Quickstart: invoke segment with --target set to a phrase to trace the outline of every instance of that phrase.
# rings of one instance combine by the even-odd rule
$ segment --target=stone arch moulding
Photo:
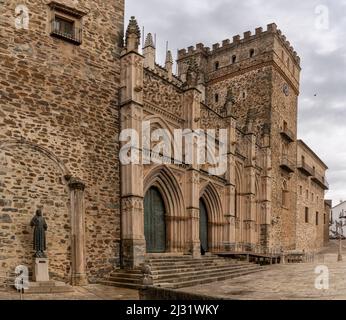
[[[208,237],[209,247],[213,251],[218,251],[222,250],[222,246],[226,239],[226,228],[227,222],[223,214],[223,210],[221,200],[217,191],[214,185],[209,181],[200,191],[200,198],[204,200],[205,206],[206,204],[209,223]]]
[[[23,147],[41,153],[56,165],[62,176],[64,184],[68,187],[70,204],[71,234],[71,262],[72,266],[71,281],[72,285],[83,285],[87,284],[85,252],[85,210],[84,197],[85,183],[81,180],[72,176],[72,175],[64,163],[51,151],[39,145],[21,138],[20,140],[8,140],[0,141],[0,150],[7,150],[19,147]]]
[[[8,140],[0,141],[0,150],[5,150],[10,148],[21,147],[25,147],[38,152],[44,155],[56,164],[60,171],[64,178],[65,177],[71,177],[71,174],[65,165],[54,153],[43,147],[31,142],[24,139],[20,139],[22,140]]]
[[[150,129],[163,129],[168,130],[169,133],[172,139],[171,152],[172,150],[172,158],[174,155],[175,150],[178,150],[178,146],[176,142],[176,141],[173,140],[174,134],[174,130],[165,119],[157,115],[148,115],[150,116],[146,116],[143,120],[143,122],[148,121],[150,121],[150,125],[151,125]],[[152,135],[152,130],[151,133]]]
[[[148,173],[144,179],[144,195],[152,187],[156,187],[162,196],[166,212],[166,225],[167,243],[166,247],[169,252],[184,252],[189,249],[187,247],[187,229],[188,231],[187,218],[185,212],[184,198],[180,186],[171,170],[166,165],[160,165],[155,167],[150,171]]]

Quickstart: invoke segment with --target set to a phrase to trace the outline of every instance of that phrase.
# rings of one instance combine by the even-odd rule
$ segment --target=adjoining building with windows
[[[229,251],[279,252],[293,250],[317,251],[324,245],[323,231],[328,227],[324,206],[324,193],[328,186],[325,176],[326,166],[302,141],[297,140],[297,115],[300,69],[300,58],[275,24],[225,40],[209,48],[201,44],[178,51],[177,62],[178,74],[173,74],[173,57],[169,50],[163,67],[155,61],[156,49],[150,33],[142,45],[140,30],[136,20],[132,17],[124,33],[124,0],[46,1],[31,0],[27,5],[26,28],[21,28],[21,21],[15,22],[17,1],[9,0],[0,5],[0,244],[0,266],[6,272],[12,272],[17,265],[32,265],[32,232],[29,223],[36,209],[41,207],[48,225],[47,244],[51,276],[77,285],[104,278],[121,266],[128,269],[138,268],[152,255],[172,255],[199,259],[201,255]],[[149,121],[153,129],[228,129],[227,171],[219,176],[208,174],[208,165],[172,164],[120,164],[120,132],[125,129],[136,129],[141,132],[143,121]]]
[[[342,233],[342,237],[346,237],[346,226],[342,226],[342,232],[339,227],[338,229],[336,224],[337,222],[341,222],[345,223],[346,219],[346,201],[339,201],[341,202],[333,207],[332,206],[330,217],[330,232],[329,234],[331,239],[333,239],[338,238],[340,233]]]
[[[297,145],[297,172],[298,176],[297,187],[297,228],[296,232],[297,236],[297,246],[308,251],[312,249],[320,248],[326,245],[329,238],[328,234],[330,215],[330,209],[325,199],[325,192],[330,188],[325,177],[326,170],[328,169],[326,165],[302,140],[298,140]]]

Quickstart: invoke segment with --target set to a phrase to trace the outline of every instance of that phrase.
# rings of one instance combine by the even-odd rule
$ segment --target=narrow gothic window
[[[232,57],[232,62],[233,64],[236,63],[236,57],[234,54]]]
[[[316,225],[320,224],[319,223],[319,214],[320,213],[316,212]]]
[[[215,98],[215,103],[218,103],[219,101],[219,95],[217,94],[215,94],[214,100]]]
[[[253,57],[255,52],[254,49],[251,49],[250,52],[250,58],[252,58]]]
[[[214,69],[217,70],[219,69],[219,62],[217,62],[219,61],[215,62]]]
[[[309,221],[309,208],[307,207],[305,207],[305,223],[308,223]]]

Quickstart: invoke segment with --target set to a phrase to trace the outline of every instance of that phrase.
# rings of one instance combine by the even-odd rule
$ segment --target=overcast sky
[[[304,140],[320,157],[330,167],[327,176],[331,187],[326,197],[333,199],[333,205],[337,204],[341,198],[346,200],[346,55],[345,47],[346,35],[346,0],[326,0],[322,1],[308,0],[248,0],[244,1],[224,0],[126,0],[126,26],[130,16],[135,15],[141,27],[145,26],[145,33],[150,32],[157,34],[157,62],[164,65],[165,42],[169,40],[169,47],[176,57],[176,50],[201,42],[208,46],[239,34],[249,30],[254,33],[255,28],[261,26],[265,29],[268,23],[275,22],[286,36],[300,56],[302,69],[301,80],[301,92],[299,102],[298,137]]]

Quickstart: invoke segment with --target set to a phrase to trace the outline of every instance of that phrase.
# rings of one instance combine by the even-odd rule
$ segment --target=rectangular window
[[[306,199],[310,198],[309,197],[309,192],[310,191],[306,190]]]
[[[326,214],[324,214],[324,224],[326,224]]]
[[[302,195],[302,186],[300,186],[299,189],[299,194]]]
[[[305,207],[305,223],[308,223],[309,221],[309,208],[307,207]]]
[[[319,223],[319,214],[320,213],[316,212],[316,225],[320,224]]]
[[[51,27],[50,28],[50,35],[56,38],[70,42],[77,45],[81,44],[82,40],[82,18],[86,13],[59,3],[53,1],[49,5],[51,9],[50,16]]]
[[[54,23],[54,32],[55,32],[65,37],[72,39],[75,37],[74,31],[75,31],[74,25],[74,21],[70,21],[64,18],[57,16],[55,16]]]

